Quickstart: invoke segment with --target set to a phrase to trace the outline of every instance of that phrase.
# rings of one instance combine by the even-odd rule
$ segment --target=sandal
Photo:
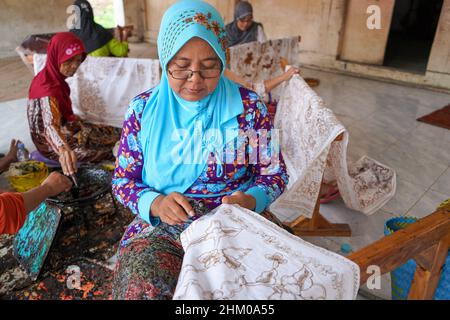
[[[304,79],[307,84],[312,88],[316,87],[320,85],[320,80],[315,78],[306,78]]]

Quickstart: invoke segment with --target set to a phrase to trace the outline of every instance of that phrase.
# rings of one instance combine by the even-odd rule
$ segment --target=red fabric
[[[72,33],[68,32],[58,33],[52,38],[47,51],[47,60],[45,68],[35,76],[30,87],[29,94],[29,99],[35,99],[52,96],[56,98],[59,104],[60,110],[64,118],[68,121],[73,121],[74,117],[70,95],[70,86],[65,82],[66,77],[60,73],[59,69],[63,63],[77,55],[82,54],[85,59],[86,53],[82,41]]]
[[[16,234],[24,224],[26,218],[26,214],[25,205],[23,197],[20,193],[2,193],[0,196],[0,234]]]

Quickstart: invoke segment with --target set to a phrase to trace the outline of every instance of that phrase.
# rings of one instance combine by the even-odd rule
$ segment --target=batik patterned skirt
[[[171,300],[175,291],[182,265],[184,253],[180,239],[180,234],[193,222],[190,220],[182,226],[171,226],[165,223],[161,222],[157,227],[153,227],[140,218],[136,218],[130,225],[122,238],[118,252],[118,258],[114,273],[113,288],[113,299],[122,300]],[[284,227],[280,221],[270,212],[266,211],[261,215],[282,227]]]
[[[121,133],[121,129],[108,126],[93,124],[81,120],[72,122],[65,122],[59,110],[58,103],[55,98],[51,97],[36,99],[29,99],[27,113],[30,129],[30,134],[35,145],[40,154],[49,159],[54,160],[59,160],[58,149],[67,144],[75,153],[79,162],[91,162],[96,163],[105,160],[114,160],[112,149],[120,139]]]

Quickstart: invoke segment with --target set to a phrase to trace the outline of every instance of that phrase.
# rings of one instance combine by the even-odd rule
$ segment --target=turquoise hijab
[[[163,17],[158,38],[158,49],[162,70],[162,78],[160,83],[153,91],[142,116],[140,137],[144,159],[142,177],[145,184],[164,194],[175,192],[183,193],[189,189],[202,173],[207,165],[208,158],[212,152],[215,156],[217,166],[216,175],[222,176],[222,153],[227,142],[234,140],[238,135],[238,115],[242,114],[244,109],[238,86],[223,76],[223,70],[217,87],[214,92],[199,101],[189,102],[178,96],[168,84],[167,65],[176,54],[190,39],[197,37],[206,41],[215,51],[222,63],[223,69],[227,65],[226,54],[227,43],[223,20],[214,7],[202,1],[194,0],[183,0],[176,3],[167,10]]]

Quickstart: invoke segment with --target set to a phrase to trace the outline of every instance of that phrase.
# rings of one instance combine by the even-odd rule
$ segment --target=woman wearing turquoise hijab
[[[223,22],[219,14],[211,5],[199,0],[183,0],[176,3],[168,9],[162,20],[158,41],[158,49],[162,71],[161,84],[136,97],[131,103],[125,119],[113,182],[113,191],[117,199],[137,216],[125,233],[120,244],[113,286],[113,298],[118,299],[172,299],[183,259],[183,251],[180,241],[180,234],[190,223],[201,215],[223,204],[236,204],[259,213],[273,221],[278,222],[265,209],[280,196],[288,182],[285,164],[276,144],[271,143],[273,126],[266,107],[255,93],[239,86],[223,76],[226,59],[227,40]]]

